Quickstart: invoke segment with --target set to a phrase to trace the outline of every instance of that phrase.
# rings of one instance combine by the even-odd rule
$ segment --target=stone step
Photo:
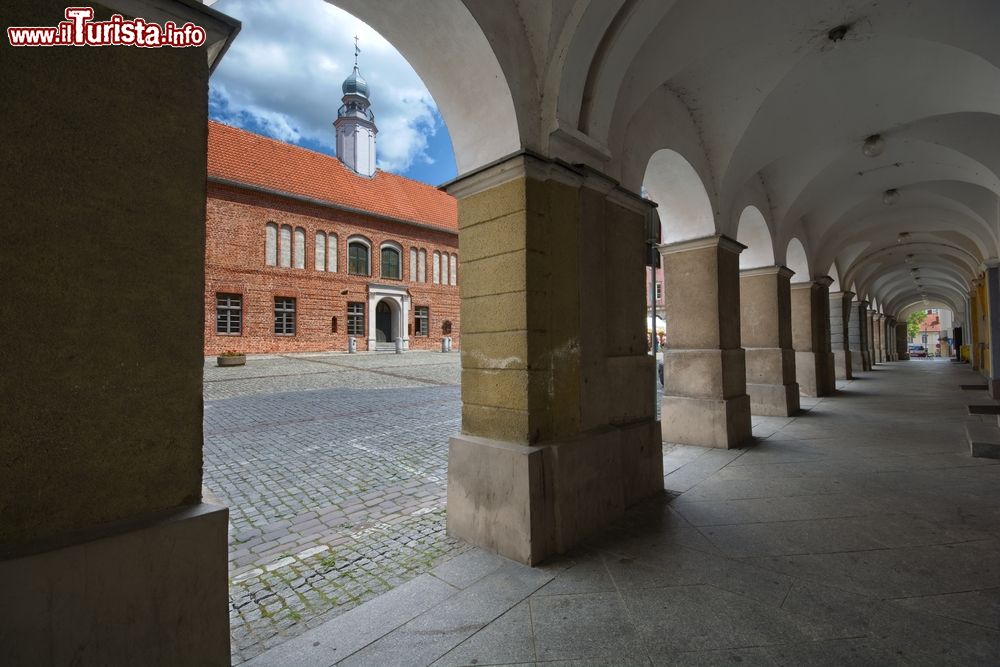
[[[985,421],[977,419],[969,421],[966,427],[967,439],[970,445],[970,453],[974,457],[1000,459],[1000,428],[995,421]]]

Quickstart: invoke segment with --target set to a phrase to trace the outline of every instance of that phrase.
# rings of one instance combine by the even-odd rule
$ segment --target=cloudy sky
[[[450,138],[434,102],[421,80],[396,49],[362,21],[322,0],[297,0],[278,3],[255,0],[220,0],[212,7],[242,21],[242,29],[210,81],[210,115],[213,119],[333,155],[335,150],[332,122],[341,103],[341,85],[353,67],[354,35],[360,37],[360,69],[370,87],[377,128],[377,167],[436,185],[454,177],[456,172]]]

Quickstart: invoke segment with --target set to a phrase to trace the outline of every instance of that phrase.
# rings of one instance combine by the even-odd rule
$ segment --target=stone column
[[[993,354],[992,349],[1000,349],[1000,262],[991,259],[987,264],[985,275],[986,289],[986,324],[987,334],[986,367],[988,371],[988,385],[991,398],[1000,399],[1000,354]]]
[[[850,325],[853,293],[848,291],[839,291],[830,294],[829,302],[830,316],[830,328],[831,348],[834,355],[835,378],[849,380],[853,378],[853,370],[850,337]]]
[[[830,345],[829,287],[833,280],[825,276],[816,280],[791,285],[792,329],[796,374],[801,393],[808,396],[826,396],[835,392],[835,377],[833,356]]]
[[[790,290],[789,280],[793,272],[782,266],[771,266],[740,271],[741,340],[745,350],[747,392],[750,397],[750,412],[755,415],[788,416],[799,411],[799,388],[795,378],[795,354],[792,347]]]
[[[885,339],[885,345],[887,353],[887,359],[893,362],[897,361],[898,357],[896,349],[895,336],[895,328],[896,322],[895,317],[887,316],[885,330],[886,334]]]
[[[0,320],[2,346],[0,456],[0,583],[6,607],[0,612],[0,664],[14,665],[228,665],[230,660],[228,601],[228,516],[226,508],[202,501],[205,282],[206,134],[209,69],[240,24],[197,3],[129,2],[129,10],[153,23],[192,21],[206,30],[205,49],[172,49],[153,58],[142,49],[2,49],[0,81],[18,96],[0,132],[7,159],[0,162],[0,198],[4,203],[2,276],[9,287],[30,285],[30,306]],[[59,17],[67,3],[45,1],[4,3],[7,25],[33,25],[43,17]],[[142,312],[141,335],[126,315]],[[164,150],[153,149],[149,130],[153,126]],[[57,98],[58,113],[46,112]]]
[[[523,563],[533,564],[568,549],[621,515],[626,507],[663,489],[662,454],[659,425],[655,419],[655,362],[646,349],[645,305],[646,221],[651,205],[592,170],[571,167],[528,154],[519,154],[453,182],[446,189],[459,199],[459,239],[464,271],[460,283],[462,328],[462,434],[450,439],[448,473],[448,533]]]
[[[866,323],[867,301],[862,300],[850,302],[851,314],[848,326],[848,339],[851,352],[852,374],[870,370],[870,361],[867,355],[867,328]]]
[[[664,294],[667,333],[664,354],[664,391],[661,415],[664,442],[723,448],[736,448],[751,437],[750,398],[747,394],[745,354],[741,347],[739,255],[744,246],[724,236],[712,236],[661,247],[664,276]]]
[[[907,326],[905,322],[895,324],[894,338],[896,347],[897,360],[909,360],[908,345]]]
[[[874,321],[875,311],[869,307],[866,315],[867,337],[867,346],[870,362],[870,369],[875,367],[874,366],[877,362],[875,332]]]
[[[873,317],[873,323],[875,334],[874,338],[875,342],[875,353],[876,363],[880,364],[885,362],[884,346],[883,342],[884,336],[884,315],[876,312]]]
[[[972,370],[982,371],[982,354],[983,350],[982,339],[982,332],[984,325],[984,315],[982,311],[982,288],[983,278],[979,277],[971,282],[970,307],[970,322],[971,326],[970,351]]]

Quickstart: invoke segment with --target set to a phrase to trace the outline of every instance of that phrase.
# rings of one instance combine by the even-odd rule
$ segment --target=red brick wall
[[[432,281],[433,251],[458,254],[456,235],[339,211],[276,196],[210,183],[206,209],[205,355],[214,355],[230,349],[248,353],[272,353],[347,350],[347,302],[358,301],[366,303],[366,330],[372,314],[367,307],[368,282],[405,287],[412,298],[409,315],[410,349],[440,349],[443,321],[451,320],[453,345],[459,348],[459,285],[435,285]],[[265,227],[268,221],[305,229],[305,269],[266,266],[265,260]],[[241,335],[220,335],[216,333],[216,293],[243,294],[243,326]],[[347,275],[347,238],[354,234],[362,235],[372,242],[371,277]],[[334,273],[314,270],[315,234],[317,230],[338,235],[338,271]],[[296,335],[275,336],[273,302],[275,296],[296,297]],[[385,241],[394,241],[402,247],[402,281],[380,278],[380,244]],[[426,283],[409,281],[410,247],[427,250]],[[413,335],[415,306],[430,306],[430,330],[427,338]],[[358,350],[367,350],[367,338],[358,337]],[[332,332],[332,317],[337,317],[337,333]]]

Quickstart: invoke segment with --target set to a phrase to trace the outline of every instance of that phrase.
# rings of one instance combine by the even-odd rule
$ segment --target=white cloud
[[[388,171],[405,171],[414,163],[432,163],[427,153],[428,139],[438,127],[437,109],[427,89],[409,64],[389,43],[367,25],[346,12],[320,0],[299,0],[279,3],[256,0],[220,0],[212,7],[243,21],[243,28],[211,79],[212,100],[222,121],[249,117],[256,126],[272,136],[287,142],[315,141],[332,151],[334,144],[332,124],[341,101],[341,85],[353,67],[354,35],[360,37],[360,70],[369,84],[379,133],[377,139],[378,167]]]

